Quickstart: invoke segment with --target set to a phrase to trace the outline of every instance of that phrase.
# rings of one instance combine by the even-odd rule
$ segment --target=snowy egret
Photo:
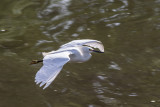
[[[58,50],[49,52],[42,52],[43,57],[44,56],[43,60],[34,60],[30,63],[33,64],[35,64],[41,62],[43,62],[43,65],[37,73],[35,77],[35,80],[36,84],[40,84],[40,87],[44,86],[43,89],[47,88],[54,80],[60,72],[63,66],[68,62],[72,62],[79,63],[84,62],[90,59],[91,58],[91,54],[92,52],[103,53],[104,51],[104,47],[102,43],[100,41],[88,39],[84,39],[80,40],[74,40],[61,46]],[[98,48],[100,50],[94,50],[94,48]]]

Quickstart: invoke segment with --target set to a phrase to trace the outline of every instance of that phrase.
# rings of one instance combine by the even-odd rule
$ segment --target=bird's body
[[[69,54],[70,60],[69,62],[75,63],[79,63],[83,62],[88,61],[91,57],[92,56],[88,50],[88,47],[84,46],[75,46],[77,47],[72,47],[60,48],[60,49],[56,51],[52,51],[47,53],[43,53],[44,58],[47,54],[48,55],[59,53],[65,52],[68,51],[66,52],[71,52],[70,56]]]
[[[71,54],[70,57],[70,59],[71,57],[70,62],[80,63],[88,61],[91,57],[92,56],[88,50],[88,47],[83,47],[85,46],[81,47],[77,47],[77,48],[73,50],[75,54]],[[85,54],[84,55],[84,53],[85,53]]]
[[[102,53],[104,52],[104,48],[101,42],[96,40],[84,39],[82,40],[75,40],[70,42],[63,45],[56,51],[47,52],[42,53],[44,57],[43,60],[43,65],[39,71],[37,73],[35,79],[35,81],[38,85],[40,82],[40,87],[44,85],[45,85],[43,89],[47,88],[52,82],[60,72],[64,64],[68,63],[66,62],[80,63],[88,61],[91,57],[92,56],[91,53],[94,52]],[[97,48],[101,51],[97,51],[92,48]]]

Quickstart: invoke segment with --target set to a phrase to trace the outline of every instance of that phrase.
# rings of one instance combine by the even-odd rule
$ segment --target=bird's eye
[[[89,49],[89,51],[92,51],[92,49]]]

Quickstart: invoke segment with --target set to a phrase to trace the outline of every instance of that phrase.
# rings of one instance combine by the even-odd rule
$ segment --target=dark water
[[[0,107],[159,107],[160,105],[160,0],[1,0],[0,7],[0,89]],[[43,65],[40,64],[31,66],[29,64],[32,59],[42,59],[41,51],[50,51],[56,49],[61,45],[74,39],[95,39],[103,42],[105,49],[105,54],[94,54],[90,61],[80,64],[66,64],[63,69],[54,82],[45,90],[43,90],[34,84],[34,77],[39,68]]]

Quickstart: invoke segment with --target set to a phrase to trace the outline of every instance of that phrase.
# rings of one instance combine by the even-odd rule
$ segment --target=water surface
[[[156,107],[160,106],[160,44],[159,46],[160,40],[159,36],[160,32],[160,0],[150,0],[146,1],[142,0],[29,0],[31,1],[25,0],[18,1],[12,0],[2,0],[0,4],[0,66],[0,106],[3,107],[29,107],[27,106],[34,107]],[[75,39],[93,39],[100,40],[104,44],[105,50],[105,54],[93,54],[92,59],[87,62],[79,64],[66,64],[61,72],[53,83],[45,90],[43,90],[34,83],[34,78],[36,73],[42,65],[41,64],[30,66],[29,64],[32,59],[42,59],[41,52],[54,50],[58,49],[60,45]]]

